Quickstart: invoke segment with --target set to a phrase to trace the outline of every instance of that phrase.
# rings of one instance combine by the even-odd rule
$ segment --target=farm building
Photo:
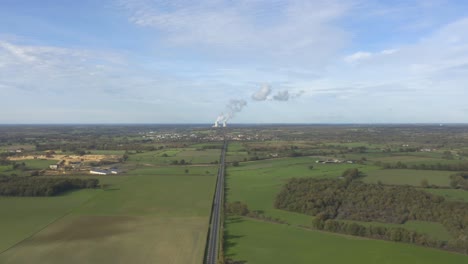
[[[61,161],[60,161],[55,164],[49,165],[49,168],[53,170],[57,170],[64,165],[65,161],[63,160]]]
[[[75,169],[75,168],[79,168],[82,164],[81,162],[74,162],[70,161],[69,164],[71,167]]]
[[[112,169],[94,169],[90,170],[90,174],[101,175],[116,174],[120,173],[118,172],[120,171],[115,168],[110,168]]]
[[[103,175],[107,175],[109,172],[110,171],[99,169],[92,169],[91,171],[90,169],[90,174]]]

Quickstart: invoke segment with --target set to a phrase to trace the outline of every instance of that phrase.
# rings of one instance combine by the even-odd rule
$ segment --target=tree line
[[[0,195],[5,196],[53,196],[70,190],[88,188],[96,188],[99,184],[99,180],[95,179],[79,179],[75,178],[71,179],[57,178],[33,177],[16,177],[0,176]]]
[[[445,241],[439,241],[428,236],[428,235],[398,227],[388,227],[371,225],[369,226],[365,226],[357,223],[351,222],[340,221],[332,219],[327,219],[322,215],[318,215],[313,221],[313,227],[320,230],[351,235],[391,241],[397,242],[410,243],[424,246],[456,250],[458,246],[454,245],[450,245]]]
[[[239,201],[235,201],[235,202],[225,204],[225,211],[226,215],[243,216],[244,216],[257,219],[268,222],[283,224],[288,224],[287,222],[278,218],[274,218],[270,216],[266,216],[262,211],[253,210],[253,211],[249,210],[247,204]]]
[[[378,161],[374,163],[374,165],[379,166],[385,169],[404,169],[427,170],[433,170],[456,171],[468,171],[468,163],[464,162],[465,163],[443,164],[439,163],[433,164],[407,164],[402,162],[392,163],[385,163]]]
[[[451,201],[446,201],[443,197],[427,193],[410,186],[386,186],[379,184],[367,184],[357,180],[337,179],[322,179],[305,178],[301,179],[292,179],[285,185],[277,196],[274,204],[275,208],[296,212],[303,213],[318,217],[323,223],[327,220],[349,220],[369,222],[373,221],[387,223],[402,224],[410,220],[415,220],[442,223],[454,237],[450,244],[459,250],[468,250],[468,203]],[[348,227],[339,227],[337,231],[348,230]],[[365,234],[370,234],[367,232],[361,231]],[[433,245],[432,241],[427,245]],[[444,243],[435,243],[439,245]]]

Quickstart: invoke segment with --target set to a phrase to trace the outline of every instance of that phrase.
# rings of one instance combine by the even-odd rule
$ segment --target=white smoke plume
[[[273,100],[280,101],[289,101],[290,99],[294,99],[299,97],[306,92],[303,90],[300,91],[296,93],[291,94],[288,90],[283,90],[285,91],[280,91],[275,95],[273,96]]]
[[[256,101],[263,101],[267,100],[268,96],[270,95],[272,90],[271,90],[270,86],[267,85],[263,85],[258,91],[253,94],[252,94],[251,98]]]
[[[227,114],[221,113],[217,118],[215,122],[214,127],[218,127],[220,124],[218,123],[223,123],[223,126],[225,126],[226,122],[233,118],[236,114],[236,113],[241,112],[243,108],[247,105],[247,102],[244,100],[231,99],[233,100],[230,100],[227,106],[226,105]]]
[[[297,93],[292,95],[293,100],[295,98],[297,98],[303,95],[305,92],[304,90],[301,90]]]
[[[227,115],[223,121],[227,121],[235,116],[236,113],[241,112],[243,108],[247,105],[247,102],[244,100],[239,100],[234,99],[230,100],[227,106],[227,108],[229,111]]]
[[[296,93],[290,93],[289,90],[278,91],[275,95],[271,96],[272,90],[269,85],[264,85],[251,96],[252,100],[257,101],[289,101],[290,99],[294,99],[299,97],[306,92],[302,90]],[[233,99],[229,101],[226,107],[226,111],[218,116],[213,127],[226,126],[226,122],[232,119],[237,113],[241,112],[243,108],[247,105],[247,101],[240,99]]]
[[[273,97],[274,100],[279,101],[288,101],[290,97],[289,92],[288,90],[283,90],[285,91],[280,91],[275,95]]]

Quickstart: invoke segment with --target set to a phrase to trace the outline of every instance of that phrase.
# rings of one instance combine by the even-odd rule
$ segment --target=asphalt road
[[[210,225],[210,229],[208,238],[206,255],[205,260],[205,264],[216,264],[217,262],[219,239],[219,233],[221,221],[221,215],[220,215],[223,204],[224,188],[225,157],[226,151],[227,142],[225,142],[222,151],[220,159],[217,180],[215,195],[214,197],[212,211]]]

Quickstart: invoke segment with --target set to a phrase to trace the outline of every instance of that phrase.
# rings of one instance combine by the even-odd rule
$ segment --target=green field
[[[44,160],[36,159],[34,160],[25,160],[21,162],[23,162],[27,165],[26,166],[28,169],[39,170],[49,169],[49,165],[57,164],[58,160]]]
[[[390,154],[386,153],[382,153],[379,155],[369,155],[368,159],[372,161],[379,161],[384,163],[395,164],[401,162],[407,165],[415,165],[424,164],[428,165],[445,164],[457,164],[463,161],[455,159],[450,160],[442,158],[442,154],[435,152],[416,152],[414,153],[394,153]]]
[[[249,263],[261,264],[304,263],[318,263],[331,264],[340,263],[373,264],[377,263],[388,264],[429,264],[434,263],[455,264],[468,263],[468,256],[405,244],[360,238],[303,229],[291,226],[262,222],[240,218],[231,218],[227,223],[226,244],[227,248],[226,257],[238,260],[245,260]]]
[[[0,168],[0,174],[7,175],[11,175],[13,174],[18,175],[22,175],[26,172],[22,172],[24,171],[18,169],[14,170],[13,170],[11,165],[1,165]]]
[[[133,154],[129,155],[129,162],[134,163],[142,164],[163,165],[169,165],[175,160],[179,161],[183,159],[185,162],[195,164],[208,164],[219,160],[220,149],[210,149],[198,150],[195,148],[182,148],[178,149],[170,149]]]
[[[239,201],[246,202],[250,210],[259,210],[264,211],[265,215],[285,220],[292,224],[303,225],[307,226],[311,224],[312,218],[306,215],[288,212],[274,208],[273,203],[277,194],[287,179],[294,177],[324,177],[335,178],[340,176],[342,172],[348,168],[356,167],[364,171],[369,171],[377,169],[376,167],[353,164],[315,164],[316,157],[301,157],[299,158],[288,158],[274,159],[251,162],[244,162],[238,167],[228,166],[227,175],[228,187],[227,192],[228,202]],[[312,170],[308,167],[312,165]]]
[[[468,202],[468,191],[467,191],[460,189],[424,189],[425,191],[438,195],[445,197],[448,200],[455,201]]]
[[[221,142],[207,142],[205,143],[201,143],[190,145],[191,148],[201,149],[206,148],[215,148],[220,150],[223,146],[223,143]]]
[[[271,217],[287,221],[289,225],[284,225],[269,223],[243,218],[238,221],[228,221],[226,229],[228,240],[226,241],[227,255],[236,260],[246,260],[250,263],[331,263],[354,263],[440,263],[461,263],[460,260],[468,261],[468,257],[433,249],[429,249],[407,244],[399,244],[387,242],[300,229],[300,226],[311,226],[313,217],[307,215],[275,209],[273,205],[276,196],[286,181],[292,177],[338,178],[343,171],[349,168],[358,168],[366,175],[362,180],[374,182],[380,181],[391,184],[413,184],[419,186],[421,179],[426,178],[432,184],[447,186],[449,182],[449,175],[454,172],[438,171],[392,170],[383,170],[371,165],[347,164],[315,164],[316,157],[300,157],[274,159],[251,162],[241,162],[238,167],[229,166],[227,172],[227,202],[241,201],[246,203],[250,210],[258,210]],[[395,225],[383,223],[358,223],[366,225],[381,225],[389,227],[400,227],[426,234],[434,238],[447,241],[452,237],[442,224],[417,221],[410,221],[402,225]],[[340,254],[332,254],[339,248]],[[320,249],[316,251],[312,250],[315,246]],[[361,250],[362,254],[354,253]],[[334,255],[327,259],[328,254]]]
[[[92,150],[90,151],[92,155],[122,155],[126,152],[123,150]]]
[[[381,170],[376,170],[368,172],[366,177],[362,181],[369,183],[376,183],[380,181],[384,184],[400,185],[404,185],[421,186],[421,181],[425,179],[428,181],[429,185],[433,185],[445,187],[449,187],[450,181],[449,176],[456,172],[450,171],[443,171],[421,170],[395,169],[383,169]]]
[[[0,197],[0,206],[2,213],[0,220],[0,253],[24,239],[32,235],[57,219],[63,216],[75,208],[79,206],[94,196],[99,191],[91,190],[82,190],[72,192],[62,196],[52,197]],[[1,259],[2,254],[0,254]]]
[[[84,190],[68,193],[62,196],[46,198],[1,198],[0,203],[1,209],[7,208],[10,216],[0,218],[1,233],[0,244],[3,250],[12,247],[0,254],[0,263],[175,263],[202,263],[215,180],[213,174],[200,176],[171,173],[164,175],[156,175],[149,172],[139,174],[138,171],[123,176],[97,176],[111,185],[105,190]]]
[[[140,167],[134,170],[128,172],[128,174],[133,175],[185,175],[190,176],[188,175],[197,176],[212,176],[216,174],[219,168],[215,166],[204,166],[192,165],[190,166],[150,166]]]
[[[2,173],[10,171],[12,168],[12,166],[10,165],[0,165],[0,173]]]
[[[232,152],[245,151],[246,149],[244,143],[238,142],[231,142],[233,143],[229,143],[228,150],[228,152]]]

